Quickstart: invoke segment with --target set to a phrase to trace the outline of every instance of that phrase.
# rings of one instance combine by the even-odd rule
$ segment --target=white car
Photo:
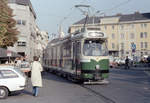
[[[0,65],[0,99],[2,99],[7,98],[7,97],[10,92],[22,90],[25,88],[26,84],[26,77],[23,72],[19,71],[21,70],[13,66],[5,65]]]

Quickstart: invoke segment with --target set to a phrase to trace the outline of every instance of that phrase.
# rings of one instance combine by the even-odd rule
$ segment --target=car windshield
[[[83,54],[86,56],[104,56],[108,55],[108,52],[105,41],[103,40],[86,40],[84,41],[83,50]]]

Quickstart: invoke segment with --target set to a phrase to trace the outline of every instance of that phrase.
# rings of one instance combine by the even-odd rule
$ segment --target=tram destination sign
[[[95,31],[96,32],[89,32],[88,35],[90,37],[100,37],[105,38],[106,37],[104,33],[103,32],[99,32]]]

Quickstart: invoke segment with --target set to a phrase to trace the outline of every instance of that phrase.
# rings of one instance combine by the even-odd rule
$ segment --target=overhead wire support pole
[[[75,7],[79,9],[83,14],[84,15],[86,16],[84,24],[84,26],[83,26],[85,30],[85,28],[88,20],[89,14],[89,12],[90,5],[75,5]],[[85,11],[81,8],[87,8],[89,10],[87,11]]]
[[[74,7],[70,8],[71,12],[60,21],[58,25],[58,30],[59,38],[63,38],[65,35],[63,31],[63,30],[62,26],[64,21],[69,18],[69,17],[72,13],[72,11]]]

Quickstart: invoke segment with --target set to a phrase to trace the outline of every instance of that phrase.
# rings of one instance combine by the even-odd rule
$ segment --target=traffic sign
[[[132,43],[131,44],[131,48],[132,50],[136,50],[136,44]]]

